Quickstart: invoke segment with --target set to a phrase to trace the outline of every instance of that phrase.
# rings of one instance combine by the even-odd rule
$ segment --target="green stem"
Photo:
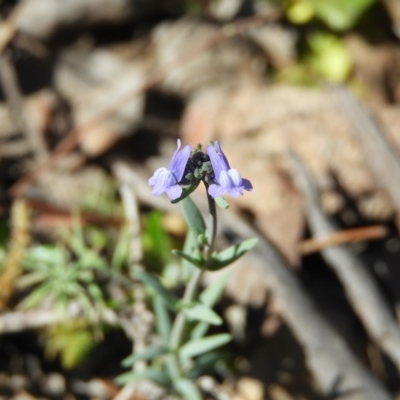
[[[172,328],[169,346],[172,351],[171,359],[169,364],[171,375],[173,379],[178,379],[182,377],[182,371],[178,355],[178,351],[183,342],[184,334],[186,330],[187,322],[186,317],[182,309],[177,315]],[[193,302],[197,293],[198,287],[199,287],[204,270],[199,268],[196,268],[186,288],[183,298],[183,303],[185,304]]]
[[[208,203],[210,215],[210,229],[209,246],[206,253],[205,259],[206,263],[207,263],[214,249],[214,246],[217,233],[217,217],[216,204],[214,199],[207,193]]]
[[[205,268],[213,251],[217,230],[217,217],[215,201],[211,196],[207,194],[210,216],[210,228],[209,245],[206,251],[203,265],[199,268],[195,268],[194,272],[189,281],[185,290],[183,298],[183,304],[188,304],[193,303],[197,294]],[[177,379],[182,378],[182,370],[177,352],[183,343],[187,325],[187,319],[182,309],[177,315],[174,322],[171,333],[169,344],[172,354],[169,360],[169,367],[172,379]]]

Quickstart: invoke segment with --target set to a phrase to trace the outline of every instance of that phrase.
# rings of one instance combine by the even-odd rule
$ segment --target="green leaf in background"
[[[138,361],[147,361],[152,359],[156,357],[167,353],[169,349],[163,346],[151,346],[144,350],[143,352],[139,353],[135,353],[129,356],[122,361],[122,365],[125,367],[129,367],[133,365]]]
[[[27,296],[21,301],[20,306],[25,309],[32,309],[40,305],[44,300],[49,298],[52,299],[54,295],[54,285],[50,282],[42,284],[38,287]]]
[[[213,270],[213,271],[221,269],[228,265],[229,265],[235,261],[254,247],[255,247],[258,242],[258,238],[253,238],[242,242],[236,245],[231,246],[228,248],[216,254],[213,254],[210,261],[207,266],[207,270]]]
[[[106,248],[109,241],[109,235],[108,235],[106,230],[91,226],[87,226],[86,228],[85,226],[85,236],[89,247],[97,251],[100,251]]]
[[[162,339],[165,345],[169,344],[172,323],[171,318],[165,303],[159,296],[155,296],[153,302],[153,307],[155,315],[155,320],[156,328],[158,333]]]
[[[38,245],[30,248],[26,255],[26,257],[24,261],[24,265],[27,270],[31,270],[46,269],[45,265],[50,264],[54,265],[63,264],[67,263],[68,256],[67,252],[65,248],[59,246],[49,245]]]
[[[85,250],[80,254],[78,254],[79,258],[76,264],[78,268],[89,269],[95,269],[102,270],[106,271],[108,268],[108,264],[106,260],[95,251],[87,248],[85,248]]]
[[[192,380],[188,379],[180,379],[173,382],[174,386],[174,387],[177,392],[181,395],[184,400],[202,400],[203,398],[198,388]]]
[[[204,338],[192,340],[183,345],[179,351],[179,354],[182,359],[187,359],[198,356],[222,346],[226,344],[231,341],[231,335],[226,333],[209,336]]]
[[[47,355],[52,358],[59,355],[64,368],[71,369],[77,366],[87,355],[96,343],[94,334],[90,327],[79,321],[74,321],[67,324],[58,324],[45,330],[46,337],[45,344],[45,350]]]
[[[206,288],[202,292],[199,297],[200,302],[205,305],[209,307],[213,307],[217,302],[222,294],[225,288],[229,275],[228,273],[223,273],[222,275]]]
[[[318,33],[309,37],[308,42],[311,52],[308,58],[308,62],[314,71],[324,78],[332,82],[339,83],[344,82],[348,77],[352,68],[352,62],[350,54],[343,40],[333,35],[326,33]]]
[[[338,31],[344,31],[353,27],[357,22],[359,18],[376,0],[291,0],[286,10],[286,15],[289,20],[295,24],[304,24],[308,22],[314,17],[318,18],[322,21],[331,29]]]
[[[205,322],[212,325],[221,325],[223,321],[217,313],[207,306],[202,304],[196,304],[191,307],[187,308],[186,307],[183,311],[189,320],[196,321],[200,321]]]
[[[143,380],[149,380],[153,381],[161,386],[165,386],[169,384],[169,379],[167,373],[163,370],[156,368],[147,368],[146,370],[139,372],[132,371],[123,374],[117,377],[114,381],[119,385],[124,385],[131,382]]]
[[[146,285],[153,289],[155,295],[163,299],[168,306],[173,310],[174,310],[178,300],[174,294],[170,291],[163,287],[163,286],[159,281],[157,277],[148,273],[144,271],[140,271],[136,273],[137,280],[138,279]]]
[[[206,230],[206,226],[203,218],[199,210],[190,197],[186,197],[181,203],[185,219],[188,225],[189,229],[195,231],[197,235],[205,234]]]
[[[187,378],[193,379],[200,376],[205,375],[212,375],[222,371],[223,370],[227,371],[228,369],[227,365],[230,357],[230,353],[226,351],[218,350],[213,351],[197,357],[192,368],[187,374]]]
[[[145,256],[144,259],[146,265],[150,266],[151,269],[160,271],[164,266],[168,264],[171,258],[171,240],[164,228],[163,223],[163,216],[160,212],[154,211],[147,215],[144,223],[143,234],[143,247]]]
[[[127,224],[120,230],[117,242],[115,246],[112,254],[111,267],[114,271],[121,272],[124,265],[128,263],[130,256],[131,231],[131,227]]]
[[[332,29],[341,31],[346,30],[354,26],[361,15],[365,10],[373,4],[377,0],[312,0],[316,15]]]
[[[295,24],[304,24],[310,21],[314,17],[315,13],[315,9],[313,5],[312,0],[293,0],[289,6],[286,11],[286,15],[289,20],[290,21]]]
[[[193,328],[190,333],[190,338],[193,339],[198,339],[204,337],[208,330],[210,326],[211,325],[205,322],[198,322]]]
[[[85,241],[84,234],[82,226],[81,215],[79,210],[75,210],[72,215],[72,232],[66,230],[66,236],[67,234],[66,240],[68,245],[72,252],[79,256],[84,254],[87,248]]]

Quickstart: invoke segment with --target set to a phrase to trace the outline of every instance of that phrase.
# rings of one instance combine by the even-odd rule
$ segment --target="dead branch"
[[[149,67],[148,62],[135,59],[131,61],[123,59],[110,50],[95,50],[87,54],[77,47],[65,52],[59,57],[54,77],[54,83],[57,89],[69,103],[77,125],[97,117],[100,110],[114,109],[114,112],[95,126],[89,127],[89,133],[85,125],[79,134],[79,146],[87,156],[96,156],[102,153],[122,137],[129,135],[135,130],[143,115],[145,100],[141,89],[147,84],[146,80]],[[119,102],[121,98],[125,98],[124,103]],[[119,103],[116,111],[115,102]],[[136,96],[131,93],[139,92]]]
[[[181,1],[179,0],[148,0],[144,2],[136,0],[68,0],[67,2],[55,0],[26,0],[21,2],[15,9],[10,19],[19,30],[41,40],[48,40],[56,33],[65,28],[77,27],[79,28],[91,26],[102,23],[123,23],[131,20],[140,18],[147,14],[152,14],[162,11],[175,11]]]
[[[387,235],[387,229],[381,225],[375,225],[366,227],[342,230],[332,233],[320,238],[313,238],[300,242],[298,246],[298,251],[303,255],[304,255],[320,251],[327,247],[337,246],[338,245],[374,239],[380,239]]]
[[[273,246],[261,237],[258,246],[250,254],[254,260],[254,267],[258,269],[267,287],[274,293],[282,316],[303,348],[309,368],[325,395],[346,395],[346,399],[353,400],[389,400],[391,397],[387,391],[355,357],[344,341],[326,321],[317,308],[307,295],[296,276],[289,268]],[[139,173],[120,161],[113,164],[113,171],[120,180],[134,186],[141,201],[154,207],[167,211],[178,211],[179,207],[170,203],[166,198],[151,196],[149,187],[143,173]],[[220,213],[220,219],[223,229],[228,229],[234,232],[242,239],[258,236],[257,232],[235,213],[227,210]],[[206,210],[206,202],[194,195],[201,209]]]
[[[0,55],[2,55],[5,49],[13,38],[17,32],[17,28],[14,23],[14,22],[10,20],[5,20],[7,21],[1,21],[0,28]]]
[[[29,211],[26,203],[22,200],[17,200],[12,204],[11,219],[11,238],[8,251],[4,260],[0,274],[0,286],[1,290],[0,297],[0,311],[2,311],[6,306],[14,291],[15,283],[23,269],[22,264],[25,252],[31,240],[29,229],[30,223]]]
[[[321,250],[323,257],[334,271],[343,285],[348,299],[370,336],[395,364],[400,373],[400,330],[392,313],[382,295],[375,281],[368,271],[367,267],[357,258],[347,246],[341,245]],[[328,219],[320,206],[318,193],[305,168],[299,159],[294,154],[292,158],[296,168],[300,185],[306,199],[306,208],[309,224],[314,236],[318,238],[323,237],[338,230],[333,222]]]
[[[353,129],[353,132],[364,152],[365,159],[380,185],[388,192],[400,216],[400,160],[399,156],[387,140],[382,129],[367,110],[361,105],[348,89],[341,87],[333,87],[331,91],[337,106],[348,119]]]
[[[28,119],[19,85],[14,66],[8,56],[5,54],[0,57],[0,81],[8,103],[12,115],[13,115],[16,124],[24,134],[29,144],[32,151],[38,160],[44,160],[47,156],[47,150],[43,136],[43,132],[38,131],[35,127]]]
[[[42,328],[64,322],[68,322],[72,319],[77,319],[82,318],[81,313],[76,308],[74,304],[71,304],[67,313],[62,313],[51,310],[16,311],[5,313],[0,315],[0,334],[14,333],[29,330]],[[104,309],[99,314],[100,320],[111,325],[122,325],[118,316],[112,310]]]
[[[24,140],[17,140],[19,141],[14,141],[7,143],[0,144],[0,157],[3,158],[17,158],[21,157],[26,156],[31,152],[31,148],[28,143]]]

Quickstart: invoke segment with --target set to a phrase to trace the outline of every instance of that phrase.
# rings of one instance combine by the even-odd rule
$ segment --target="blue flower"
[[[187,145],[181,150],[179,150],[181,146],[181,142],[178,138],[177,143],[177,149],[173,156],[168,169],[163,167],[156,170],[153,175],[148,181],[149,185],[154,186],[152,194],[158,196],[165,192],[169,196],[171,200],[175,200],[181,196],[183,190],[179,184],[183,177],[187,163],[191,153],[191,149],[189,145]]]
[[[218,140],[212,145],[208,145],[206,150],[211,162],[214,174],[214,178],[208,189],[208,193],[214,198],[219,197],[226,193],[235,198],[243,194],[243,189],[249,191],[253,189],[252,185],[249,180],[243,179],[237,170],[230,168],[228,161],[221,148]]]

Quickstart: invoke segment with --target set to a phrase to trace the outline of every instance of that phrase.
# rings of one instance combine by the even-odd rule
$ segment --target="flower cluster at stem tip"
[[[188,144],[181,149],[181,142],[178,138],[177,143],[177,149],[172,157],[170,164],[168,168],[163,167],[156,170],[148,182],[153,188],[152,195],[160,195],[165,192],[169,196],[171,200],[179,199],[182,195],[184,189],[190,189],[190,191],[197,187],[200,182],[204,182],[211,197],[217,198],[227,194],[234,198],[243,194],[243,190],[251,191],[253,188],[249,180],[242,178],[239,172],[235,169],[231,168],[227,159],[221,148],[219,141],[211,142],[206,147],[206,153],[203,152],[200,144],[192,150]]]

